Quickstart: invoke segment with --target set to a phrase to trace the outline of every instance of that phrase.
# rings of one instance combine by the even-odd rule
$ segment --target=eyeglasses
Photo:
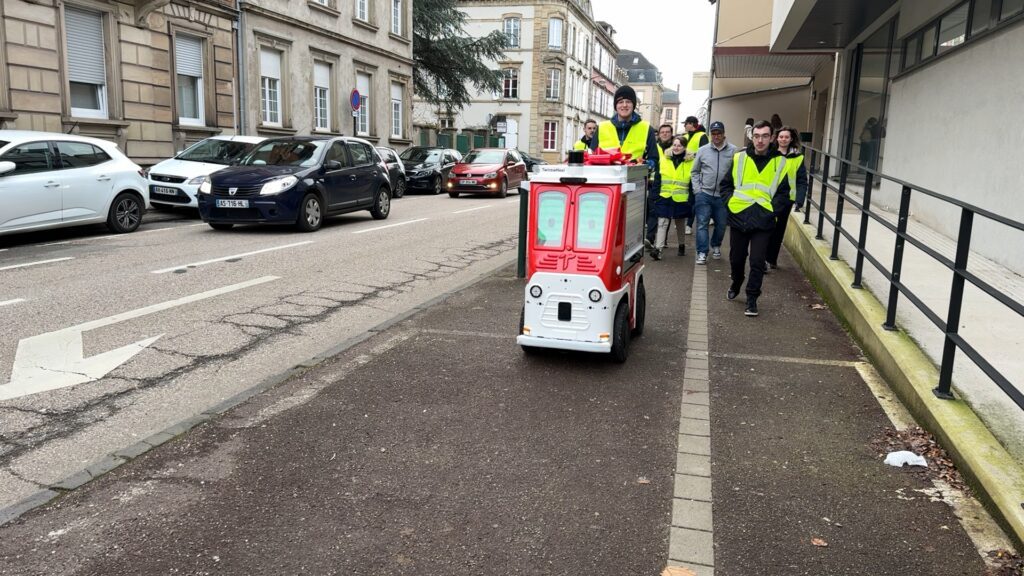
[[[757,140],[766,139],[770,139],[771,135],[769,134],[753,134],[751,138]]]

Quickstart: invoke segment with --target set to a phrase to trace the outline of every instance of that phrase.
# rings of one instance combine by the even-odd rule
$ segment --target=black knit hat
[[[626,99],[632,102],[635,107],[638,99],[637,98],[635,90],[631,87],[627,85],[623,85],[616,90],[613,100],[613,104],[617,104],[619,100]]]

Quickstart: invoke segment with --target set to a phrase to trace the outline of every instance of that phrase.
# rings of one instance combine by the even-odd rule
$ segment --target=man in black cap
[[[651,175],[648,186],[646,239],[648,246],[653,246],[657,227],[657,218],[654,214],[653,206],[659,195],[660,189],[660,159],[661,155],[654,128],[646,121],[642,120],[635,111],[637,99],[635,90],[626,84],[617,89],[613,100],[616,114],[610,120],[602,122],[598,128],[598,146],[603,150],[618,149],[623,153],[628,153],[636,163],[646,162],[651,169]]]

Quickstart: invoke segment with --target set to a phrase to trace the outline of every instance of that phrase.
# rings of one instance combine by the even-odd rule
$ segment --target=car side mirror
[[[0,161],[0,175],[2,175],[12,171],[16,168],[16,164],[14,162],[6,161]]]
[[[329,160],[324,163],[324,170],[329,171],[337,170],[343,168],[340,162],[336,160]]]

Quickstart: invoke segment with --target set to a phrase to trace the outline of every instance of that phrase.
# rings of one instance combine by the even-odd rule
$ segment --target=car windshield
[[[5,141],[0,141],[0,149],[1,149],[9,144],[9,142]]]
[[[275,141],[262,143],[241,161],[241,165],[265,165],[310,167],[315,165],[319,159],[321,149],[327,146],[328,140],[291,140],[287,141]]]
[[[442,151],[434,149],[410,148],[401,153],[401,158],[404,160],[415,163],[426,163],[430,164],[440,162],[441,152]]]
[[[463,158],[462,162],[468,164],[500,164],[504,162],[505,152],[501,150],[482,150],[478,151],[473,151],[469,153]]]
[[[257,144],[238,141],[208,139],[200,142],[180,153],[176,158],[180,160],[228,165],[249,153]]]

